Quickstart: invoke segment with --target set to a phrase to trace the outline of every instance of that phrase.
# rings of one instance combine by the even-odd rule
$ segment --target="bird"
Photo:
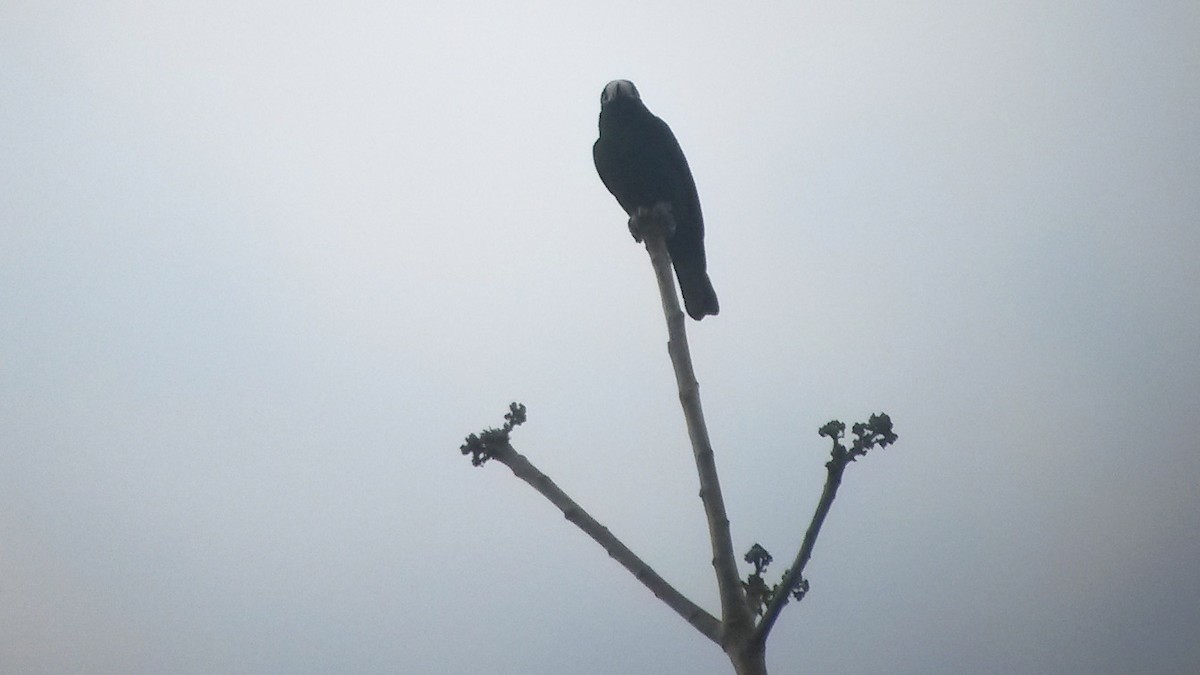
[[[631,218],[641,209],[649,209],[664,203],[670,209],[675,225],[666,242],[689,316],[698,321],[705,316],[718,314],[719,304],[707,272],[704,242],[704,225],[697,189],[686,158],[671,128],[645,106],[635,85],[630,80],[613,80],[606,85],[601,94],[601,111],[599,117],[599,137],[593,147],[593,157],[596,169],[604,185]]]

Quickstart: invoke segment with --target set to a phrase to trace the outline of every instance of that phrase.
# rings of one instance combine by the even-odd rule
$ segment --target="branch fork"
[[[727,515],[687,342],[685,316],[678,299],[666,240],[676,227],[669,207],[661,202],[653,207],[637,210],[628,221],[634,240],[644,243],[654,269],[668,331],[668,347],[699,478],[700,492],[712,545],[712,560],[720,596],[721,614],[720,620],[681,594],[511,445],[511,432],[526,420],[525,406],[512,402],[503,426],[469,435],[460,449],[478,467],[492,459],[506,465],[518,477],[539,492],[675,612],[725,651],[738,675],[766,675],[765,642],[782,609],[789,601],[802,599],[810,586],[802,575],[842,479],[846,466],[876,447],[883,448],[897,441],[890,418],[882,413],[851,427],[855,438],[849,447],[842,443],[846,425],[834,419],[819,430],[820,436],[830,438],[833,446],[825,486],[796,557],[777,585],[768,587],[763,577],[773,557],[756,543],[743,559],[755,568],[745,582],[739,577]]]

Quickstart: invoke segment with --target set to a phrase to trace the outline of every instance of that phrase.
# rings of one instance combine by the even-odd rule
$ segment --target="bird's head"
[[[615,100],[624,98],[627,99],[640,100],[640,95],[634,84],[628,80],[613,80],[606,85],[603,90],[601,96],[601,103],[602,107]]]

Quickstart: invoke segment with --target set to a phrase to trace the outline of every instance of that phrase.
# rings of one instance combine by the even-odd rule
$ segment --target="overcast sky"
[[[474,469],[457,451],[466,433],[499,424],[510,400],[530,407],[514,444],[671,582],[714,613],[718,608],[698,487],[665,347],[666,337],[649,263],[591,166],[600,91],[614,77],[635,80],[648,107],[671,124],[692,165],[706,216],[709,267],[722,313],[687,326],[738,551],[760,542],[786,567],[819,495],[828,448],[815,432],[825,421],[891,413],[901,441],[852,465],[808,571],[810,596],[785,611],[767,648],[772,673],[1200,673],[1200,80],[1200,6],[1193,2],[420,3],[77,3],[7,0],[0,12],[0,673],[730,673],[727,659],[500,464]]]

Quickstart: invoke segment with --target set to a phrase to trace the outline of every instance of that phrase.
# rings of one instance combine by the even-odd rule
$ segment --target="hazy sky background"
[[[591,166],[601,88],[612,78],[634,79],[649,107],[672,125],[693,167],[707,220],[709,263],[722,314],[688,326],[738,552],[759,541],[786,567],[818,498],[828,447],[815,430],[832,417],[851,422],[890,412],[901,442],[852,466],[808,571],[812,593],[783,614],[767,650],[772,673],[1200,673],[1200,573],[1200,6],[1193,2],[401,3],[75,3],[7,1],[0,12],[0,673],[730,673],[729,661],[500,464],[474,470],[457,450],[466,433],[497,424],[512,399],[530,406],[514,444],[684,593],[717,612],[705,527],[649,263]]]

